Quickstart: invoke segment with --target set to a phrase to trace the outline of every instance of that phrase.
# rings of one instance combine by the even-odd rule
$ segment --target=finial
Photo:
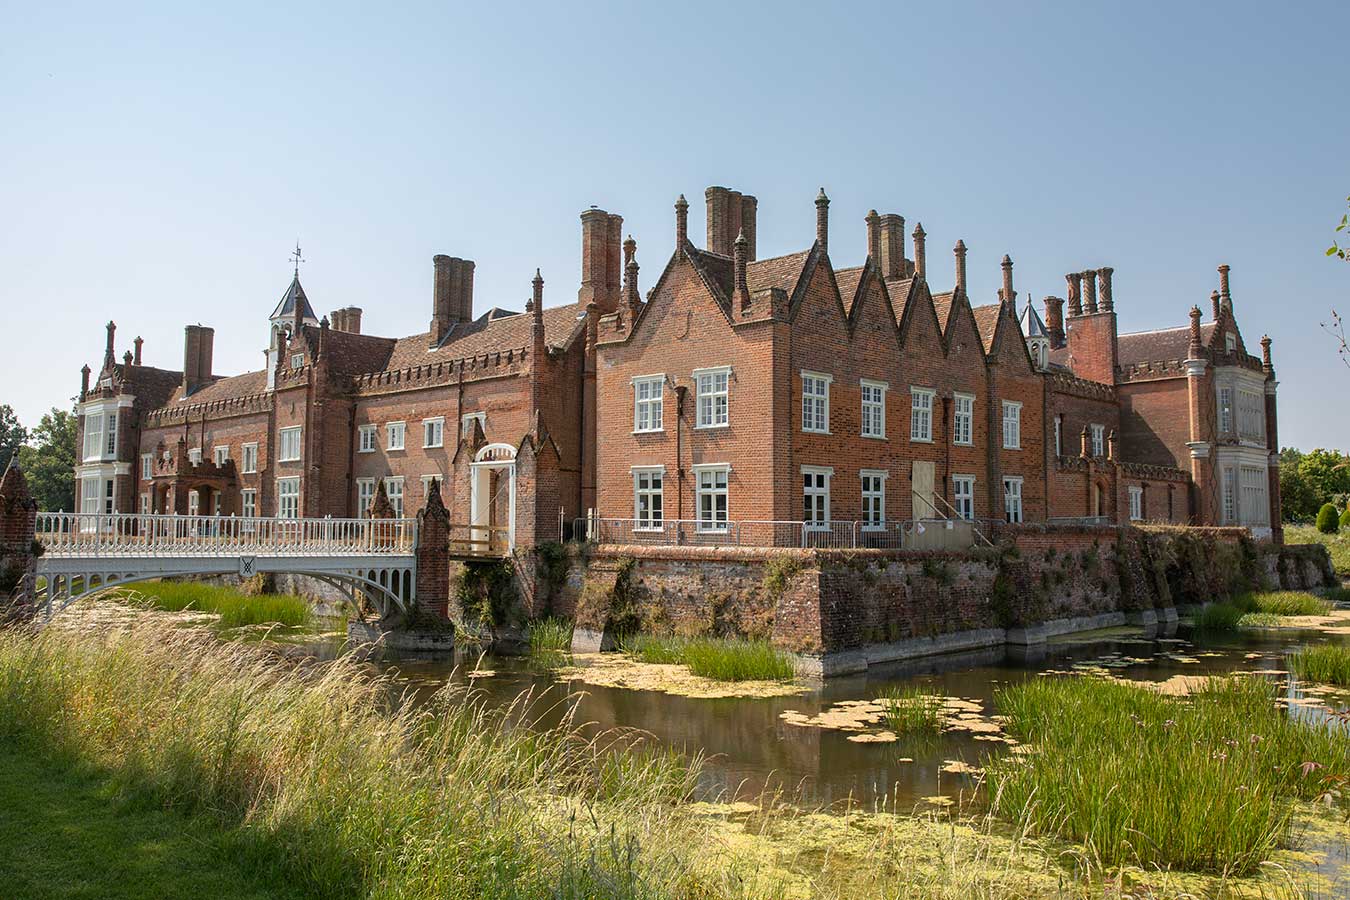
[[[1267,375],[1271,375],[1273,368],[1271,350],[1272,341],[1269,335],[1263,335],[1260,341],[1262,352],[1262,361],[1263,369]]]
[[[296,247],[289,257],[292,261],[294,265],[293,273],[294,277],[298,278],[298,269],[300,264],[305,261],[302,256],[302,251],[297,237]]]
[[[915,278],[924,279],[926,275],[926,259],[925,242],[926,234],[921,223],[916,221],[916,226],[912,234],[914,245]]]
[[[1013,278],[1012,276],[1013,264],[1009,254],[1005,254],[1001,263],[1003,284],[1002,289],[1003,299],[1010,304],[1012,304],[1015,312],[1015,298],[1016,294],[1013,288]]]
[[[967,267],[966,262],[967,248],[962,239],[958,239],[954,247],[954,253],[956,269],[956,293],[965,294],[967,290]]]
[[[123,358],[123,362],[124,366],[129,367],[132,365],[133,356],[132,351],[128,350],[124,352]]]
[[[1201,311],[1198,305],[1193,305],[1190,311],[1189,342],[1188,353],[1190,359],[1199,359],[1203,349],[1201,334]]]
[[[1217,290],[1213,290],[1210,295],[1213,319],[1217,321],[1220,316],[1222,305],[1220,292]]]
[[[829,200],[822,186],[815,201],[817,216],[816,230],[817,234],[817,241],[823,252],[828,252],[828,214]]]
[[[688,209],[689,205],[684,195],[681,192],[675,204],[676,218],[676,250],[682,249],[687,240],[687,225]]]
[[[330,326],[328,315],[324,315],[320,321],[320,326],[321,330],[328,330]]]
[[[634,256],[636,247],[636,243],[630,232],[623,244],[624,259],[626,264],[632,260]]]
[[[538,267],[532,281],[533,291],[533,310],[535,320],[542,320],[542,302],[544,281]]]

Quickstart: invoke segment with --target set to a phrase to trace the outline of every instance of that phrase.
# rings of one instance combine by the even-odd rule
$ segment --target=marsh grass
[[[118,634],[0,632],[0,740],[104,769],[163,808],[213,817],[236,836],[235,856],[288,881],[310,897],[593,897],[740,896],[731,866],[696,853],[691,821],[677,812],[693,788],[700,764],[627,733],[585,739],[566,714],[560,728],[524,728],[536,719],[528,696],[506,709],[491,709],[465,689],[445,687],[426,705],[398,703],[390,679],[374,677],[353,658],[295,668],[260,648],[157,622],[141,622]]]
[[[569,621],[553,617],[548,617],[532,623],[529,630],[530,660],[537,665],[545,667],[554,667],[566,664],[571,657],[571,648],[573,633],[573,624]]]
[[[621,649],[640,661],[659,664],[681,664],[687,666],[693,674],[718,681],[790,681],[795,675],[795,665],[791,654],[772,646],[769,641],[703,637],[687,638],[666,636],[636,635],[622,641]]]
[[[1238,629],[1243,618],[1248,612],[1231,603],[1212,603],[1198,610],[1193,617],[1193,625],[1196,630],[1204,632],[1231,631]]]
[[[1325,615],[1333,606],[1329,600],[1314,594],[1302,591],[1282,590],[1283,591],[1263,592],[1246,595],[1253,612],[1273,614],[1279,616],[1304,616]]]
[[[996,693],[996,703],[1014,737],[1034,747],[1029,754],[996,756],[986,766],[995,811],[1014,820],[1024,817],[1030,831],[1081,842],[1100,866],[1136,865],[1235,875],[1251,874],[1289,839],[1294,800],[1328,798],[1350,771],[1350,744],[1344,724],[1309,724],[1293,721],[1275,705],[1275,686],[1259,678],[1212,679],[1186,699],[1106,679],[1039,677]]]
[[[310,602],[296,595],[278,595],[274,594],[248,595],[227,587],[197,582],[179,582],[161,581],[142,584],[138,589],[127,589],[116,592],[115,596],[133,602],[144,602],[157,609],[173,612],[191,610],[218,615],[220,628],[232,628],[273,623],[296,627],[309,625],[312,619]]]
[[[942,695],[930,689],[917,686],[904,686],[890,689],[878,698],[883,709],[887,727],[896,734],[902,736],[938,735],[944,726],[942,712],[944,699]]]
[[[1289,657],[1290,668],[1300,679],[1339,686],[1350,686],[1350,645],[1326,643],[1307,646],[1301,648]]]

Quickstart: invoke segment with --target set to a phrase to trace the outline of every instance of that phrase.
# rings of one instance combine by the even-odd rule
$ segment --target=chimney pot
[[[142,364],[142,357],[143,337],[137,336],[133,342],[134,347],[133,362],[134,365],[139,366]]]
[[[1044,305],[1047,331],[1050,336],[1052,349],[1058,349],[1065,345],[1064,313],[1064,300],[1054,296],[1046,296],[1043,301]]]
[[[1113,268],[1108,266],[1097,269],[1100,287],[1100,296],[1101,302],[1100,307],[1103,312],[1114,312],[1113,304],[1112,283]]]
[[[1210,295],[1213,319],[1216,321],[1219,319],[1222,307],[1221,296],[1219,290],[1214,290]]]
[[[1078,273],[1067,273],[1065,277],[1067,285],[1067,300],[1070,318],[1083,315],[1081,293],[1082,274]]]
[[[1260,341],[1262,352],[1262,365],[1264,373],[1269,377],[1273,372],[1272,356],[1271,351],[1272,339],[1267,335],[1263,335]]]
[[[1231,300],[1229,278],[1230,266],[1227,264],[1222,264],[1217,268],[1220,278],[1220,286],[1219,291],[1222,298],[1226,303]]]
[[[879,265],[881,253],[880,218],[876,210],[872,208],[865,217],[867,237],[867,255],[875,264]]]
[[[1081,273],[1085,292],[1084,300],[1086,308],[1087,314],[1096,314],[1098,311],[1096,281],[1096,270],[1088,269]]]
[[[1016,294],[1013,288],[1013,263],[1009,255],[1005,254],[1001,262],[1002,274],[1002,288],[1003,300],[1012,305],[1016,311],[1015,300]]]
[[[81,391],[80,395],[82,400],[88,395],[91,371],[91,369],[87,363],[81,369],[82,378],[81,385]]]

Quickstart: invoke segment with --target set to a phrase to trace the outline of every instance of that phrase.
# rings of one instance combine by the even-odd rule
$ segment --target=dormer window
[[[1237,346],[1236,336],[1231,333],[1225,333],[1225,347],[1227,353],[1232,354],[1236,352]]]

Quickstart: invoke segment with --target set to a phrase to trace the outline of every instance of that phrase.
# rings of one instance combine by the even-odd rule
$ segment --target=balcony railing
[[[945,519],[925,519],[873,524],[861,521],[834,521],[823,523],[796,521],[747,520],[713,522],[701,520],[591,518],[574,520],[573,536],[605,544],[666,546],[743,547],[768,547],[822,549],[949,549],[968,548],[977,541],[977,533],[971,522]]]
[[[42,545],[44,554],[56,557],[93,556],[338,556],[409,555],[415,550],[417,538],[416,519],[387,519],[283,518],[120,514],[38,513],[35,539]]]

